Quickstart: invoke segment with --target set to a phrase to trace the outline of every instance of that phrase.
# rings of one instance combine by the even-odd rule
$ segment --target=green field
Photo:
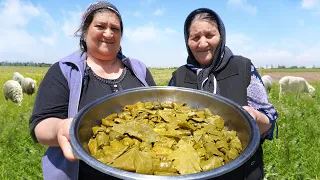
[[[279,128],[279,138],[272,141],[266,141],[263,146],[265,155],[264,157],[265,161],[266,179],[272,179],[276,180],[281,179],[318,179],[320,176],[320,127],[319,119],[320,111],[320,86],[319,82],[313,82],[311,83],[317,90],[316,98],[311,98],[307,95],[303,95],[298,98],[293,94],[288,94],[282,99],[278,99],[279,88],[279,84],[273,84],[270,96],[270,100],[275,106],[279,114],[278,124]],[[21,107],[19,107],[10,101],[6,102],[3,93],[3,86],[4,82],[12,78],[13,74],[16,70],[26,77],[30,77],[36,80],[39,85],[48,68],[30,67],[0,67],[0,88],[1,92],[0,101],[0,180],[26,179],[33,180],[38,179],[42,179],[41,168],[41,158],[46,148],[33,142],[29,134],[29,118],[32,112],[35,96],[29,96],[25,95]],[[158,85],[166,85],[169,80],[174,69],[150,69]],[[299,72],[310,72],[310,70],[300,68]],[[280,72],[288,72],[284,70]],[[292,73],[292,70],[287,71]],[[320,71],[314,71],[320,73]]]

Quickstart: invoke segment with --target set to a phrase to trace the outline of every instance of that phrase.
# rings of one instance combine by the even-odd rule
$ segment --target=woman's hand
[[[271,124],[268,117],[264,114],[251,107],[247,106],[243,106],[243,107],[256,121],[260,131],[260,135],[264,134],[265,133],[270,129],[271,125]]]
[[[74,156],[72,149],[70,141],[69,130],[71,122],[73,118],[67,118],[69,119],[65,119],[61,125],[58,130],[57,137],[58,142],[60,147],[61,148],[66,159],[67,159],[70,161],[74,161],[78,159]]]

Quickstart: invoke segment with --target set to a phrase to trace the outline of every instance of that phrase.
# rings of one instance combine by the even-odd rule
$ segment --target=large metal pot
[[[255,121],[243,108],[232,101],[220,96],[211,94],[206,92],[192,89],[175,87],[143,87],[126,90],[103,97],[86,106],[79,112],[71,123],[70,134],[71,145],[76,156],[92,167],[108,175],[123,179],[205,179],[218,177],[235,169],[245,163],[255,152],[259,144],[260,139],[260,135],[258,127]],[[186,102],[189,107],[202,109],[203,108],[208,108],[214,113],[222,116],[225,121],[225,125],[231,130],[237,131],[239,139],[241,140],[244,150],[239,156],[239,157],[223,166],[209,171],[186,175],[176,176],[159,176],[139,174],[115,168],[102,163],[91,156],[88,150],[88,142],[92,134],[92,127],[101,124],[101,119],[112,113],[123,111],[122,110],[123,105],[133,104],[139,101],[143,102],[148,101],[171,102]]]

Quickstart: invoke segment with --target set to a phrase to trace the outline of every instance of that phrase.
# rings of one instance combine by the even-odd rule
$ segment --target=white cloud
[[[304,20],[300,19],[298,20],[297,21],[297,22],[299,26],[304,26]]]
[[[156,0],[140,0],[140,3],[142,6],[149,5],[156,2]]]
[[[124,54],[130,57],[136,58],[141,60],[151,67],[176,67],[185,64],[187,55],[184,40],[183,35],[176,30],[171,28],[162,28],[157,26],[153,24],[149,24],[144,26],[136,28],[127,28],[122,43],[123,50]]]
[[[234,53],[239,54],[239,52],[248,51],[252,49],[252,38],[247,36],[243,34],[237,33],[232,33],[234,34],[227,35],[226,42],[226,44]]]
[[[158,16],[160,16],[164,14],[165,10],[163,9],[157,9],[153,14],[153,15]]]
[[[319,3],[320,1],[318,0],[302,0],[301,5],[302,8],[311,9],[315,8]]]
[[[248,12],[248,13],[253,15],[257,14],[258,11],[256,6],[254,6],[248,3],[247,0],[228,0],[227,4],[232,7],[244,10],[244,11]]]
[[[255,66],[274,65],[286,65],[294,63],[293,58],[294,60],[294,55],[291,53],[287,51],[278,49],[266,49],[263,51],[254,51],[247,54],[247,57],[250,58],[255,65]]]
[[[259,41],[259,40],[244,34],[231,34],[227,36],[227,44],[233,52],[233,53],[237,55],[241,55],[248,58],[252,60],[253,64],[256,66],[262,66],[271,65],[275,66],[279,65],[292,66],[311,66],[313,65],[320,66],[320,60],[319,62],[320,52],[320,41],[312,44],[311,46],[309,42],[303,42],[296,39],[282,39],[265,43]]]
[[[156,40],[157,36],[157,32],[158,30],[153,26],[144,26],[146,27],[141,27],[134,29],[129,29],[131,28],[126,29],[125,36],[126,37],[130,40],[136,42],[151,41]]]
[[[62,29],[65,35],[69,36],[73,36],[76,30],[79,28],[81,23],[82,11],[79,9],[78,11],[74,11],[64,12],[64,17],[63,22]]]
[[[247,36],[243,34],[238,33],[236,34],[231,34],[227,36],[227,42],[231,44],[235,44],[242,45],[247,43],[252,40],[252,38]]]
[[[0,7],[0,18],[2,25],[0,28],[0,38],[3,43],[0,43],[0,56],[6,60],[10,61],[12,57],[7,57],[3,54],[26,53],[35,50],[39,42],[37,38],[31,35],[26,31],[24,30],[30,21],[33,19],[41,16],[41,8],[33,5],[28,2],[14,1],[9,0],[2,3]],[[16,60],[18,58],[14,57],[12,60]]]
[[[12,27],[19,26],[25,26],[32,18],[37,16],[40,14],[41,8],[42,7],[37,7],[33,5],[28,2],[25,2],[13,0],[9,0],[0,4],[0,10],[1,8],[0,14],[1,26],[8,26]]]
[[[173,34],[179,34],[177,31],[171,28],[166,28],[162,29],[157,27],[156,26],[151,24],[152,25],[147,25],[133,29],[131,28],[127,28],[124,35],[127,39],[133,42],[137,43],[141,43],[145,41],[156,41]]]
[[[179,34],[178,31],[175,30],[171,28],[165,28],[164,31],[165,33],[172,34]]]
[[[75,41],[69,39],[65,36],[61,27],[65,27],[57,20],[56,20],[39,5],[32,4],[30,1],[14,0],[8,0],[0,2],[0,20],[1,24],[0,29],[0,38],[2,42],[0,45],[0,53],[1,61],[17,61],[26,62],[28,61],[54,63],[62,57],[73,51],[76,43]]]
[[[26,32],[22,30],[13,29],[10,31],[6,31],[2,29],[0,29],[0,38],[2,42],[1,44],[0,42],[0,53],[11,52],[25,53],[34,48],[31,47],[35,47],[38,43],[37,39],[33,37]],[[18,34],[19,36],[16,35]]]
[[[319,66],[319,62],[320,52],[319,53],[320,45],[320,41],[317,42],[319,43],[316,43],[307,48],[297,55],[297,59],[301,61],[303,63],[305,63],[309,65],[313,65],[316,62],[318,62],[318,66]]]
[[[77,49],[78,38],[70,37],[75,31],[79,27],[82,13],[81,8],[75,6],[75,11],[61,11],[62,14],[54,13],[60,17],[55,17],[47,12],[43,7],[24,0],[8,0],[0,2],[0,38],[2,43],[0,43],[0,53],[1,61],[28,61],[53,63]],[[227,33],[227,44],[235,54],[242,55],[251,59],[256,66],[270,65],[305,66],[320,65],[320,41],[315,38],[306,40],[302,39],[274,39],[273,41],[261,42],[262,37],[256,37],[234,31],[238,33]],[[125,55],[139,59],[145,62],[148,66],[155,67],[167,67],[180,66],[186,62],[187,53],[182,31],[169,27],[161,27],[159,23],[148,23],[150,24],[134,27],[126,27],[124,36],[121,43]],[[229,4],[236,7],[253,7],[243,0],[230,0]],[[301,25],[305,24],[302,18],[297,20],[297,23]]]
[[[244,3],[243,0],[228,0],[228,4],[236,5],[240,5]]]
[[[288,50],[282,49],[273,49],[257,50],[253,52],[247,53],[245,56],[251,59],[253,63],[257,66],[261,66],[272,65],[276,66],[279,65],[284,65],[288,67],[291,66],[302,66],[309,67],[313,65],[320,66],[319,62],[320,52],[319,54],[320,45],[320,41],[319,43],[313,46],[309,49],[304,49],[298,52],[286,51]]]
[[[40,40],[44,43],[49,45],[52,46],[56,45],[57,35],[57,33],[53,32],[52,35],[48,36],[40,36]]]
[[[132,14],[136,17],[141,17],[142,15],[142,13],[138,11],[137,11]]]
[[[245,34],[237,33],[230,33],[227,37],[227,44],[236,55],[241,55],[252,60],[253,64],[258,67],[262,66],[271,65],[275,66],[279,65],[292,66],[311,66],[313,65],[320,66],[319,62],[320,52],[320,41],[312,45],[293,39],[280,39],[276,41],[268,42],[262,42],[259,40]],[[125,55],[130,57],[137,58],[141,60],[151,67],[176,67],[186,63],[187,53],[183,35],[174,29],[166,28],[160,28],[154,25],[146,25],[138,28],[128,30],[129,34],[124,38],[122,44]]]

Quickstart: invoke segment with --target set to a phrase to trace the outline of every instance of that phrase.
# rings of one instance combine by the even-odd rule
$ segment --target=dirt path
[[[277,82],[284,76],[296,76],[305,78],[308,82],[320,82],[320,72],[267,72],[260,75],[270,75],[272,78],[273,82]]]

